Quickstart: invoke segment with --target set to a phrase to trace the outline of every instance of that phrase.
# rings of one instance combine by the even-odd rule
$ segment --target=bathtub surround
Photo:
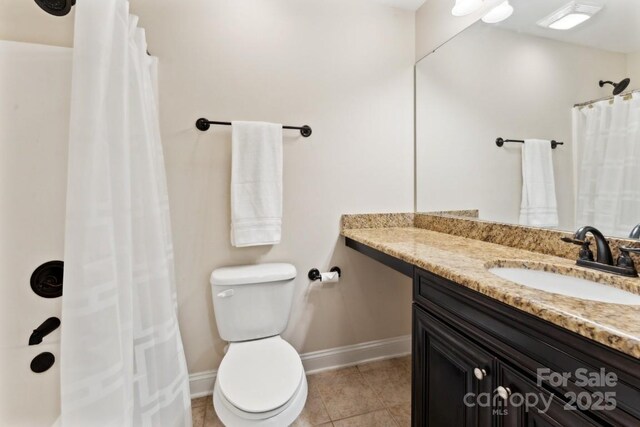
[[[49,335],[37,347],[28,347],[27,341],[33,329],[49,316],[60,316],[61,298],[47,299],[38,297],[28,284],[35,268],[47,261],[63,259],[68,131],[68,115],[71,86],[71,49],[66,48],[0,41],[0,176],[0,198],[3,208],[0,213],[0,285],[4,296],[0,299],[0,358],[2,365],[0,376],[0,424],[12,426],[25,424],[26,414],[30,425],[52,425],[59,413],[59,349],[60,327]],[[37,375],[30,372],[28,363],[42,351],[53,353],[57,361],[47,372]],[[38,126],[33,125],[33,116],[39,117]],[[40,402],[34,411],[34,401]],[[34,3],[34,8],[44,15]]]
[[[129,14],[129,2],[125,0],[87,0],[76,5],[71,102],[64,259],[65,263],[60,364],[61,413],[59,421],[62,427],[101,425],[136,426],[148,425],[178,427],[191,425],[190,396],[187,367],[178,323],[173,251],[168,198],[157,107],[157,60],[148,56],[144,29],[137,27],[138,18]]]

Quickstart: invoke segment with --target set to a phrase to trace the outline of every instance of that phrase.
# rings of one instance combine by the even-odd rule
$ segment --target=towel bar
[[[231,126],[232,124],[231,122],[211,121],[205,118],[201,118],[196,121],[196,128],[202,131],[207,131],[210,127],[210,125],[220,125]],[[283,129],[290,129],[299,130],[302,136],[306,138],[312,134],[312,130],[310,126],[306,125],[300,127],[292,126],[287,126],[283,125]]]
[[[526,141],[522,140],[504,139],[500,137],[499,136],[496,140],[496,145],[501,148],[504,144],[505,142],[526,143],[524,142]],[[553,140],[552,139],[551,144],[552,149],[556,149],[558,145],[564,145],[564,143]]]

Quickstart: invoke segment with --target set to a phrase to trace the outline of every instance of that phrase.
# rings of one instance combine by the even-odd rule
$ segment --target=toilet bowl
[[[240,343],[232,343],[219,368],[214,389],[214,406],[221,421],[228,426],[286,426],[292,424],[303,409],[307,395],[307,386],[306,377],[298,354],[292,346],[277,335],[275,337]]]
[[[220,420],[228,427],[245,426],[283,427],[292,424],[303,410],[307,395],[307,381],[299,355],[291,345],[279,336],[286,327],[293,298],[293,280],[296,274],[295,267],[290,264],[261,264],[248,266],[225,267],[213,271],[211,280],[215,314],[219,332],[222,338],[231,342],[218,370],[213,395],[214,408]]]

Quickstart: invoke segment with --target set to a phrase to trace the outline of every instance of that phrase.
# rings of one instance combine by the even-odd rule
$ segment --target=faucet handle
[[[583,260],[594,261],[594,255],[590,248],[590,240],[580,240],[575,238],[569,237],[562,237],[561,240],[565,242],[570,243],[581,246],[579,254],[579,259]]]
[[[640,254],[640,248],[630,247],[620,246],[619,248],[621,252],[629,254],[628,253]]]
[[[637,275],[637,271],[633,260],[630,255],[630,253],[640,254],[640,248],[620,246],[619,248],[620,252],[620,256],[618,258],[617,262],[617,266],[628,269],[633,275]]]
[[[577,245],[583,245],[586,243],[588,243],[589,242],[585,240],[581,240],[571,237],[563,237],[560,239],[564,242],[571,243]]]

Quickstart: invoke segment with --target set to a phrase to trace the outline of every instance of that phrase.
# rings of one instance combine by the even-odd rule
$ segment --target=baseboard
[[[211,395],[213,392],[217,370],[212,370],[210,371],[206,371],[189,375],[190,391],[192,399],[209,395]]]
[[[301,354],[301,359],[307,374],[311,374],[378,360],[382,360],[406,355],[411,353],[411,335],[392,338],[323,350]],[[212,370],[189,375],[191,398],[212,395],[217,370]]]

